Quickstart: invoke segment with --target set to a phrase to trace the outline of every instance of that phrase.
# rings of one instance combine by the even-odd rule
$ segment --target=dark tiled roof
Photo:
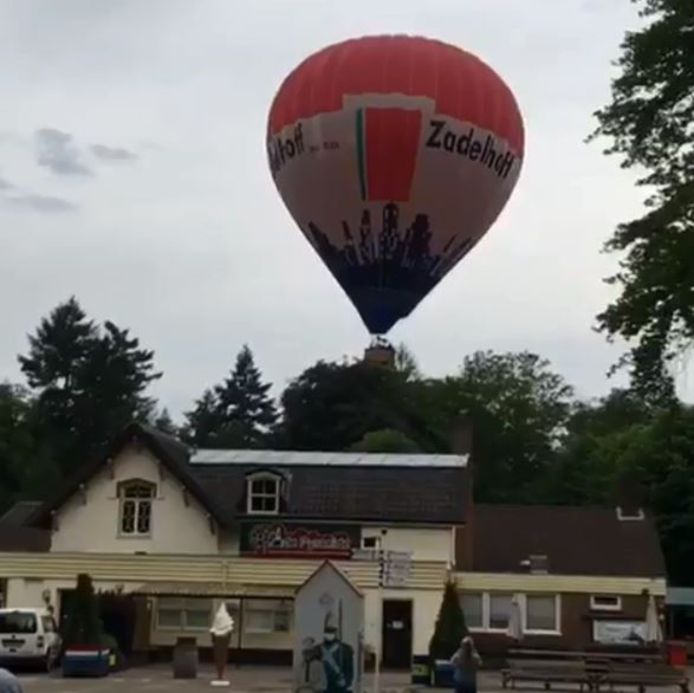
[[[465,522],[468,475],[465,468],[400,467],[392,466],[341,466],[297,465],[289,467],[276,466],[271,468],[284,476],[289,484],[282,516],[308,519],[353,520],[461,524]],[[247,465],[191,464],[193,473],[207,493],[221,506],[236,514],[243,514],[246,474],[258,470],[259,466]]]
[[[620,521],[615,508],[560,506],[517,506],[476,504],[472,521],[473,547],[473,570],[481,572],[524,572],[521,562],[533,555],[547,555],[549,572],[555,574],[639,577],[665,577],[664,561],[656,529],[651,519]]]
[[[50,550],[51,536],[51,532],[48,530],[26,527],[12,527],[0,526],[0,552],[41,552]],[[3,561],[0,557],[0,563]]]
[[[134,440],[138,440],[150,450],[162,463],[190,492],[220,524],[225,524],[229,518],[227,513],[217,505],[201,486],[191,472],[188,448],[175,438],[149,426],[133,423],[128,426],[114,439],[105,452],[82,467],[61,487],[53,497],[28,518],[27,524],[36,525],[43,525],[48,521],[51,511],[60,507],[72,496],[82,483],[89,481],[107,462],[108,458],[115,456],[125,445]]]
[[[32,514],[36,512],[41,505],[41,501],[19,501],[6,512],[0,519],[0,527],[19,527],[23,526]]]

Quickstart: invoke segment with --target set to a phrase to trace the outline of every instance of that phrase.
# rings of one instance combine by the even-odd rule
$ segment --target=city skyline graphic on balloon
[[[381,336],[410,313],[436,285],[472,249],[497,218],[517,182],[524,154],[524,132],[521,114],[511,90],[491,68],[468,52],[436,40],[406,36],[376,36],[349,40],[323,49],[307,58],[281,84],[268,116],[267,149],[270,169],[278,191],[296,223],[355,306],[370,333]]]

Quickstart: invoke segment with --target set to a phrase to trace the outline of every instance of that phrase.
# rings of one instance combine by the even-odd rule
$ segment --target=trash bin
[[[430,686],[431,682],[430,659],[428,655],[413,655],[412,667],[411,684]]]
[[[688,659],[686,643],[681,641],[667,641],[667,656],[668,662],[671,666],[681,668],[686,668],[688,664]]]
[[[193,679],[197,678],[198,660],[197,640],[193,637],[179,637],[174,648],[173,657],[173,675],[175,679]]]
[[[436,660],[434,668],[433,685],[440,688],[454,688],[454,667],[448,660]]]

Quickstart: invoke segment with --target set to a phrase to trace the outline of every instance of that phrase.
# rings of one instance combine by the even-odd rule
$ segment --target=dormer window
[[[119,531],[122,536],[138,537],[149,536],[151,532],[152,506],[152,500],[155,495],[155,485],[141,480],[134,480],[119,484],[120,512]]]
[[[247,477],[247,513],[253,514],[275,515],[279,513],[280,505],[280,495],[281,479],[278,475],[270,473],[257,473]]]

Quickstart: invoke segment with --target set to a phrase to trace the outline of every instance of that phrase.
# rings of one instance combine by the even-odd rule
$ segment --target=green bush
[[[446,582],[442,602],[436,622],[435,629],[429,645],[429,655],[432,662],[437,659],[450,659],[459,646],[461,640],[467,633],[463,611],[460,605],[458,591],[454,582]]]

